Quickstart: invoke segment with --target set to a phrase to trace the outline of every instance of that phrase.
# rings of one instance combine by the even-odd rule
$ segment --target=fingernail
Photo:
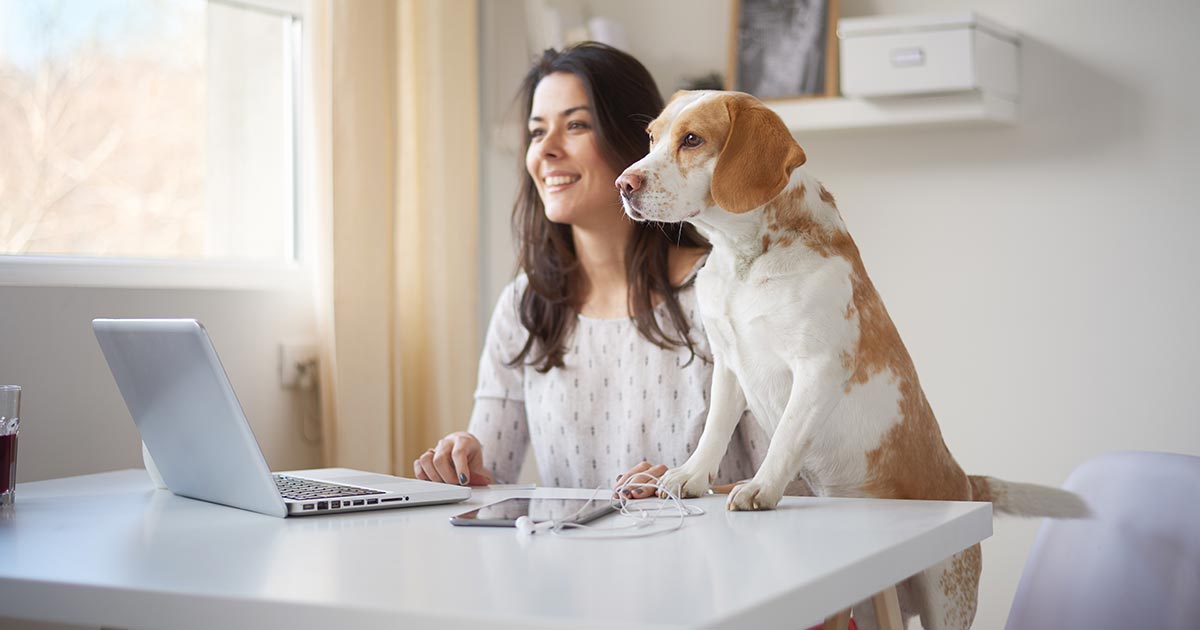
[[[460,473],[459,476],[460,484],[462,485],[466,485],[468,477],[464,473]]]

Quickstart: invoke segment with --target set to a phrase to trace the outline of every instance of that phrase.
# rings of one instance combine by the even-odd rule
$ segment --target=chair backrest
[[[1116,452],[1093,458],[1075,470],[1063,486],[1083,496],[1095,514],[1091,519],[1046,521],[1040,528],[1022,575],[1006,626],[1007,630],[1041,630],[1102,629],[1194,630],[1200,628],[1200,457],[1151,452]]]

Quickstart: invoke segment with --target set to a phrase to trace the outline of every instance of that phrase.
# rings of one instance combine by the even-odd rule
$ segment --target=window
[[[84,257],[150,263],[163,260],[285,265],[295,262],[298,208],[298,67],[301,57],[301,16],[282,0],[255,0],[233,3],[198,0],[0,0],[0,263],[17,256],[28,262],[46,257]]]

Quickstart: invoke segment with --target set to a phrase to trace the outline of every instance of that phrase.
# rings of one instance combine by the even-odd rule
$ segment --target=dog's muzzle
[[[632,199],[623,192],[621,194],[622,204],[625,211],[628,216],[636,221],[642,221],[646,220],[645,214],[638,210]]]

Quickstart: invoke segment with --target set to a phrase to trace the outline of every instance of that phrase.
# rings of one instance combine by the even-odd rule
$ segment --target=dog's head
[[[677,222],[693,217],[714,206],[735,214],[745,213],[765,204],[781,192],[794,169],[804,163],[806,156],[779,116],[754,97],[743,93],[707,91],[680,91],[674,95],[662,113],[647,128],[650,139],[650,150],[647,156],[627,168],[616,181],[626,213],[635,220]]]

